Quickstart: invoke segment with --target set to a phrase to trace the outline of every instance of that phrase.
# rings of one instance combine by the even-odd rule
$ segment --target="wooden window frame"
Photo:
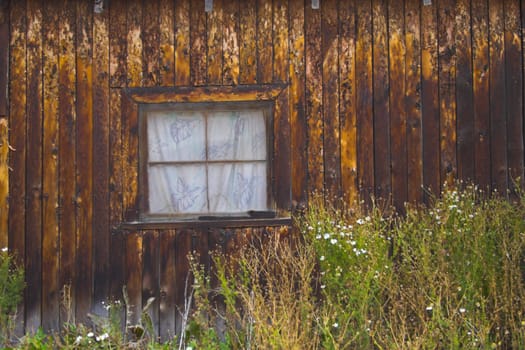
[[[130,88],[122,90],[123,156],[125,173],[123,191],[124,222],[119,226],[137,229],[191,227],[249,227],[282,224],[287,225],[291,224],[290,215],[291,206],[290,131],[287,103],[287,85],[280,84],[258,85],[197,87],[147,88]],[[269,199],[269,209],[275,213],[275,217],[261,217],[246,215],[216,216],[212,213],[197,217],[178,214],[172,215],[148,215],[145,210],[145,203],[148,199],[145,178],[145,153],[148,149],[143,136],[145,119],[141,114],[143,110],[147,110],[150,105],[171,105],[178,109],[193,108],[234,105],[239,104],[270,109],[271,115],[267,123],[267,138],[269,142],[267,148],[267,157],[269,178],[267,184]]]

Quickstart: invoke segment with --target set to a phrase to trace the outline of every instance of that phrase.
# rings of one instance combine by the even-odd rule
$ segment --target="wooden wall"
[[[419,0],[321,0],[321,9],[313,10],[308,0],[213,0],[213,12],[205,13],[203,0],[110,0],[99,14],[94,12],[94,0],[0,0],[0,117],[9,124],[9,205],[0,197],[0,244],[17,253],[27,270],[27,290],[18,323],[31,331],[40,325],[54,330],[69,317],[60,305],[62,286],[71,285],[71,309],[78,320],[85,320],[87,312],[104,312],[101,301],[120,296],[121,285],[126,284],[132,302],[137,308],[151,296],[157,297],[151,314],[163,338],[181,329],[177,307],[182,305],[187,266],[186,253],[193,249],[200,251],[206,264],[208,249],[218,244],[226,250],[237,237],[252,231],[273,231],[269,222],[257,228],[168,228],[117,230],[129,203],[127,190],[136,185],[136,149],[129,135],[136,132],[122,110],[121,95],[129,87],[287,84],[284,106],[275,113],[284,129],[289,131],[292,203],[307,203],[308,193],[325,191],[330,196],[344,196],[350,201],[375,195],[392,201],[396,206],[425,200],[424,187],[438,192],[444,181],[459,178],[501,191],[513,186],[513,179],[523,175],[523,93],[525,9],[524,0],[435,0],[427,7]],[[0,196],[7,185],[0,160]]]

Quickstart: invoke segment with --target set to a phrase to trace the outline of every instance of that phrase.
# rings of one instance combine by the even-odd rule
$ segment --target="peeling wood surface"
[[[180,309],[184,306],[184,285],[189,272],[187,253],[196,249],[207,268],[213,268],[208,251],[214,247],[231,253],[250,236],[276,233],[278,225],[290,225],[290,219],[219,222],[176,224],[129,222],[138,218],[139,105],[157,103],[273,101],[272,158],[276,160],[270,181],[279,208],[286,210],[304,206],[313,192],[368,204],[371,194],[402,210],[405,202],[427,201],[426,190],[439,191],[445,181],[472,179],[482,187],[503,191],[513,188],[516,176],[523,179],[524,149],[523,123],[525,2],[516,0],[443,0],[424,7],[419,0],[325,0],[318,11],[302,0],[216,0],[212,12],[205,13],[202,0],[112,0],[103,12],[95,14],[90,0],[2,1],[0,21],[0,133],[8,133],[9,153],[4,140],[0,146],[0,209],[9,213],[0,216],[0,246],[8,245],[28,269],[27,282],[29,287],[19,313],[18,333],[38,328],[55,329],[70,319],[58,306],[62,286],[69,285],[74,318],[85,320],[87,312],[105,314],[101,301],[123,298],[121,286],[127,284],[129,296],[138,310],[152,297],[156,298],[149,312],[161,339],[169,339],[181,331]]]

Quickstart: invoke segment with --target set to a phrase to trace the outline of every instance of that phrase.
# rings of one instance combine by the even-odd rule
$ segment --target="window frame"
[[[277,208],[272,189],[273,170],[272,161],[274,136],[273,131],[273,117],[275,110],[273,101],[240,101],[234,102],[223,101],[219,102],[191,102],[140,104],[139,109],[139,214],[139,220],[152,222],[161,221],[181,221],[212,220],[217,219],[228,220],[261,216],[266,217],[275,217]],[[263,211],[219,212],[187,213],[151,213],[149,209],[149,188],[148,169],[150,165],[148,154],[148,141],[147,128],[148,118],[147,113],[153,111],[204,111],[210,112],[254,110],[262,111],[265,119],[266,145],[266,187],[267,209]],[[212,162],[207,159],[203,161],[195,161],[194,164],[203,164],[207,165]],[[228,160],[222,163],[229,164],[236,163]],[[166,163],[178,164],[175,160]],[[212,115],[205,118],[213,118]],[[238,161],[242,163],[249,161]]]

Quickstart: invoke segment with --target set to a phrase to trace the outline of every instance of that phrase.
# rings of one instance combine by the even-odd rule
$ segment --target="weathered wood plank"
[[[159,231],[146,231],[143,235],[143,249],[142,284],[142,308],[149,304],[150,305],[146,312],[149,316],[156,332],[155,337],[159,337],[159,325],[160,321],[159,316],[159,301],[160,297],[159,282],[160,275],[159,240]]]
[[[127,8],[127,67],[126,71],[127,75],[127,86],[133,87],[142,86],[143,82],[143,56],[144,44],[142,38],[142,29],[143,3],[139,1],[129,1]]]
[[[61,57],[60,82],[60,95],[64,101],[63,111],[60,115],[60,168],[61,182],[65,187],[61,187],[63,199],[62,205],[64,209],[62,219],[66,215],[73,216],[69,208],[65,211],[67,203],[75,201],[77,217],[76,244],[75,249],[76,254],[77,268],[75,272],[76,316],[77,321],[84,322],[88,321],[87,314],[91,311],[93,292],[93,189],[93,125],[93,38],[93,4],[89,1],[79,1],[66,5],[70,11],[73,3],[77,4],[76,21],[76,53],[73,32],[64,30],[67,56]],[[71,235],[74,231],[74,222],[69,223],[62,221],[61,232],[61,237]],[[76,86],[77,90],[76,113],[74,108],[75,98],[74,94],[75,80],[75,54],[76,56]],[[64,242],[62,249],[71,249],[69,240]],[[71,169],[75,163],[75,146],[78,146],[76,150],[76,175]],[[74,16],[70,25],[72,31],[75,22]],[[77,181],[76,188],[74,186],[75,177]]]
[[[490,157],[490,101],[489,84],[490,80],[489,67],[489,47],[488,36],[489,34],[488,3],[484,1],[472,1],[472,27],[473,73],[474,124],[475,181],[482,189],[487,190],[491,184],[491,171],[486,170],[491,168]]]
[[[322,43],[322,80],[323,98],[322,102],[323,108],[324,133],[323,138],[324,160],[324,171],[325,189],[331,198],[339,198],[341,194],[341,159],[340,136],[339,103],[339,44],[338,21],[338,9],[337,2],[333,0],[326,0],[321,3],[321,13],[322,19],[321,23],[322,33],[321,37]]]
[[[295,204],[302,206],[306,205],[307,197],[307,166],[308,162],[307,147],[307,125],[305,104],[305,29],[304,4],[300,2],[294,1],[290,3],[289,13],[290,29],[289,77],[290,81],[289,95],[290,93],[290,112],[291,138],[292,198]]]
[[[288,82],[289,67],[288,54],[288,42],[289,44],[288,35],[288,1],[284,0],[275,0],[273,4],[273,22],[272,26],[273,34],[273,82],[282,83]]]
[[[129,304],[125,307],[129,307],[130,313],[126,319],[126,325],[131,326],[138,325],[140,321],[142,306],[142,278],[143,256],[143,237],[142,232],[128,232],[125,237],[126,243],[126,257],[125,261],[126,271],[126,277],[125,281]]]
[[[27,99],[26,74],[26,33],[27,27],[25,2],[15,2],[10,7],[10,31],[11,35],[10,48],[10,82],[9,86],[10,104],[9,124],[10,126],[9,143],[12,149],[9,159],[9,165],[11,169],[9,185],[9,216],[8,229],[9,233],[8,242],[10,251],[17,255],[19,263],[23,264],[25,256],[25,221],[26,153],[26,103]],[[24,310],[18,314],[23,318]]]
[[[175,319],[175,334],[181,334],[183,326],[184,313],[191,307],[189,298],[192,292],[193,277],[191,275],[188,256],[191,252],[192,246],[191,242],[192,238],[192,231],[183,229],[176,232],[175,243],[176,260],[175,263],[176,288],[175,293],[175,304],[177,308]]]
[[[8,123],[8,119],[3,116],[0,116],[0,247],[4,248],[8,246],[8,214],[9,206],[8,202],[9,188],[9,142]]]
[[[406,59],[406,51],[404,31],[405,26],[404,9],[404,1],[389,0],[388,7],[388,12],[389,16],[388,23],[389,38],[388,45],[388,53],[390,64],[389,76],[390,84],[389,94],[390,104],[390,159],[391,163],[392,203],[398,211],[403,211],[404,205],[408,200],[408,188],[407,173],[408,169],[407,158],[407,116],[405,99],[406,87],[407,83],[405,79],[406,73],[405,61]],[[414,94],[416,90],[411,90],[410,93]]]
[[[138,219],[138,156],[138,105],[132,101],[128,95],[122,94],[121,106],[122,110],[122,139],[123,175],[122,183],[123,185],[123,201],[124,219],[128,221],[133,221]]]
[[[506,119],[507,107],[505,104],[507,100],[507,94],[505,88],[505,63],[504,28],[504,7],[502,1],[494,0],[489,0],[489,49],[490,59],[489,72],[490,106],[491,162],[492,188],[503,194],[505,193],[508,185],[507,138],[507,123]]]
[[[357,156],[359,190],[361,199],[365,200],[365,204],[369,205],[374,191],[374,156],[372,147],[374,140],[373,113],[373,82],[372,49],[373,45],[372,40],[372,15],[371,0],[357,1],[357,21],[356,25],[357,29],[356,60],[356,88],[357,94],[356,98],[357,122]]]
[[[422,131],[421,70],[421,32],[420,27],[421,23],[420,0],[406,0],[405,5],[405,42],[406,46],[405,69],[406,79],[405,95],[407,126],[407,158],[408,166],[407,173],[408,185],[408,200],[413,203],[420,202],[423,198],[423,148]]]
[[[160,34],[159,42],[160,46],[160,62],[159,83],[163,86],[173,86],[175,82],[175,35],[174,28],[175,6],[174,1],[160,1],[160,10],[159,8],[160,16],[159,18]]]
[[[273,171],[275,191],[274,190],[277,207],[286,210],[291,207],[291,169],[290,148],[291,134],[289,118],[289,91],[287,89],[280,94],[275,103],[274,116],[274,149],[273,149],[276,162]]]
[[[223,57],[222,76],[224,85],[237,85],[239,82],[240,58],[239,37],[240,32],[239,25],[239,2],[232,0],[226,0],[224,4],[223,21],[223,29],[224,33],[223,40]]]
[[[177,283],[177,275],[175,274],[176,246],[175,242],[176,236],[176,232],[172,230],[161,231],[160,238],[160,247],[159,256],[160,266],[159,277],[160,281],[159,292],[160,297],[159,304],[159,334],[161,341],[166,341],[175,337],[175,315],[177,311],[175,300],[176,291],[178,286],[182,287],[182,283]]]
[[[377,200],[389,200],[391,192],[391,179],[390,138],[390,121],[389,98],[389,71],[388,60],[389,54],[387,20],[388,6],[386,0],[373,0],[372,5],[372,25],[373,35],[372,39],[373,67],[373,116],[374,136],[373,140],[374,150],[374,180],[375,188],[374,193]],[[392,66],[392,70],[398,69],[399,67]]]
[[[306,82],[305,87],[307,128],[308,152],[308,161],[307,165],[308,173],[308,193],[317,192],[322,192],[324,189],[324,167],[323,128],[322,103],[323,94],[322,85],[322,81],[321,42],[319,38],[321,34],[321,15],[320,11],[314,10],[309,6],[305,6],[305,61],[306,69],[305,76]]]
[[[257,77],[257,42],[256,35],[257,29],[256,4],[256,0],[245,0],[240,2],[240,8],[239,12],[240,22],[240,31],[239,66],[239,84],[255,84]]]
[[[222,0],[213,1],[213,11],[212,11],[206,15],[207,25],[207,53],[206,57],[207,61],[207,81],[208,85],[222,85],[223,57],[223,39],[222,39],[224,31],[223,24],[223,14],[225,6]]]
[[[444,182],[451,183],[457,176],[456,132],[456,67],[455,26],[455,0],[444,0],[439,2],[438,7],[438,70],[439,92],[440,132],[440,146],[441,160],[440,183]]]
[[[341,157],[341,167],[342,189],[346,202],[353,203],[357,201],[358,188],[357,169],[357,123],[356,100],[356,26],[355,0],[340,3],[339,13],[340,37],[340,47],[339,70],[340,85],[339,89],[340,93]]]
[[[160,7],[159,0],[148,0],[143,3],[142,33],[143,47],[142,57],[143,71],[143,86],[154,86],[159,85],[160,79],[160,20],[159,22],[160,14]]]
[[[272,39],[272,1],[257,0],[257,77],[257,81],[259,84],[264,83],[269,83],[272,81],[273,67],[273,48],[274,50]]]
[[[123,283],[123,271],[124,267],[122,247],[123,244],[122,237],[115,228],[123,221],[123,167],[122,144],[121,105],[121,93],[120,89],[111,89],[110,94],[110,133],[109,137],[110,157],[109,166],[110,170],[109,185],[109,217],[111,237],[110,248],[110,276],[111,276],[109,296],[110,300],[122,299],[121,294],[121,290]]]
[[[176,41],[175,52],[175,81],[176,85],[190,85],[190,0],[177,0],[175,6],[175,37]]]
[[[110,1],[109,8],[110,17],[109,24],[110,57],[110,81],[111,87],[122,87],[126,86],[126,82],[127,76],[126,72],[127,66],[127,56],[126,13],[126,0],[116,0]]]
[[[459,0],[456,4],[456,30],[455,45],[457,54],[456,83],[457,125],[457,160],[458,170],[457,177],[462,180],[467,181],[474,181],[475,166],[474,157],[474,119],[473,88],[472,47],[471,24],[471,4],[469,0]]]
[[[42,257],[43,252],[42,221],[42,155],[41,151],[42,143],[42,18],[42,1],[33,1],[27,3],[27,52],[26,56],[27,72],[27,101],[26,110],[27,126],[26,131],[27,142],[25,146],[27,154],[26,167],[26,190],[25,235],[31,239],[26,239],[26,262],[25,266],[27,287],[26,292],[26,328],[34,332],[41,324],[47,329],[56,328],[52,323],[52,318],[58,316],[58,299],[56,273],[58,269],[58,263],[56,245],[57,236],[50,233],[50,240],[46,240],[44,250],[50,254],[50,259],[43,264]],[[41,311],[46,310],[50,315],[43,316]],[[43,286],[43,273],[47,277]],[[46,299],[41,298],[45,295]]]
[[[9,70],[9,51],[10,53],[9,44],[9,9],[7,1],[3,1],[0,5],[0,76],[0,116],[8,116],[8,92]]]
[[[523,78],[522,74],[516,74],[522,70],[522,44],[520,24],[520,5],[518,0],[507,0],[504,2],[505,20],[504,24],[505,68],[506,93],[507,119],[507,146],[509,177],[509,187],[512,188],[517,185],[522,187],[525,182],[523,176],[524,155],[523,134]]]
[[[423,153],[423,184],[425,189],[435,193],[439,193],[441,187],[440,180],[440,154],[439,121],[438,78],[437,7],[434,5],[430,6],[423,6],[421,12],[421,63],[422,85],[421,89],[422,109]]]
[[[204,10],[204,1],[192,1],[190,4],[190,52],[190,76],[191,84],[195,86],[206,85],[206,13]]]
[[[109,215],[110,211],[109,182],[110,177],[109,166],[110,149],[109,145],[110,119],[109,58],[110,54],[109,45],[109,22],[108,10],[93,14],[93,122],[83,121],[85,125],[78,130],[78,145],[79,153],[83,148],[87,154],[82,155],[88,158],[92,156],[93,169],[85,169],[93,174],[93,201],[92,206],[80,203],[78,208],[83,208],[86,218],[90,216],[92,210],[92,221],[86,220],[88,231],[91,224],[93,228],[93,245],[94,272],[93,311],[99,314],[106,314],[102,302],[107,302],[109,289],[110,231]],[[78,162],[82,160],[80,152]],[[87,135],[80,135],[84,131]]]

